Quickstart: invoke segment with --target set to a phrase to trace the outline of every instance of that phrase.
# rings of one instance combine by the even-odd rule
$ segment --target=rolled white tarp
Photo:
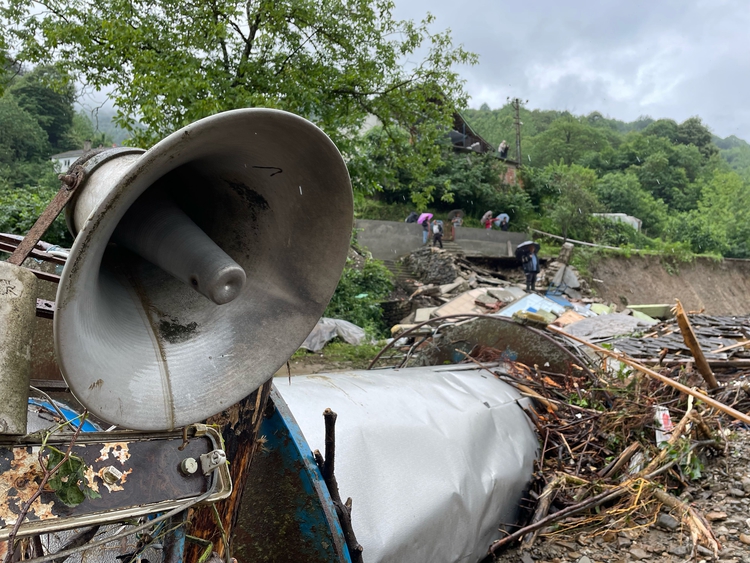
[[[477,562],[486,554],[491,542],[503,536],[497,528],[516,522],[520,501],[531,479],[538,448],[537,434],[519,404],[525,401],[515,390],[485,370],[448,366],[362,371],[292,377],[291,384],[278,379],[277,387],[299,425],[311,449],[325,452],[323,411],[328,407],[337,413],[335,473],[342,499],[353,498],[352,526],[363,551],[364,563],[407,561],[414,563]]]

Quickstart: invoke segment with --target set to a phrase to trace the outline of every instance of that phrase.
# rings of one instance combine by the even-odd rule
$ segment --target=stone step
[[[394,276],[394,282],[402,282],[406,280],[414,277],[413,273],[408,270],[402,263],[396,261],[390,260],[383,261],[384,264]]]

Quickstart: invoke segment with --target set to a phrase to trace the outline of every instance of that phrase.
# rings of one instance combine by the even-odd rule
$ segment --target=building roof
[[[76,150],[73,150],[51,155],[50,160],[59,160],[71,158],[78,158],[84,154],[84,150],[80,149]]]
[[[499,154],[493,146],[476,132],[459,112],[454,112],[453,117],[454,118],[453,129],[449,134],[454,149],[461,152],[466,151],[472,151],[480,153],[493,153],[499,158]],[[512,159],[504,158],[503,161],[507,164],[513,167],[517,167],[518,163]]]

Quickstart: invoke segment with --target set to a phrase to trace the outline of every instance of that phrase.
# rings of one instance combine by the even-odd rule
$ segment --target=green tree
[[[19,161],[24,161],[48,156],[49,150],[49,145],[46,132],[42,129],[37,120],[25,110],[19,106],[15,99],[7,92],[0,100],[0,163],[10,164]]]
[[[674,120],[668,119],[660,119],[655,121],[649,125],[643,130],[643,134],[648,136],[649,135],[666,138],[673,143],[677,142],[678,138],[678,125]]]
[[[516,185],[505,185],[503,179],[507,167],[496,158],[495,154],[459,153],[450,152],[444,156],[444,164],[426,180],[435,190],[435,197],[444,202],[440,207],[447,211],[453,208],[459,208],[478,218],[488,210],[492,210],[496,213],[504,212],[510,215],[512,226],[517,227],[525,224],[532,212],[532,206],[527,193]]]
[[[717,147],[713,144],[710,130],[703,124],[701,118],[696,116],[686,120],[677,127],[677,142],[686,145],[691,144],[697,147],[704,156],[708,158],[718,153]]]
[[[555,120],[548,129],[536,137],[533,141],[534,150],[529,152],[532,162],[536,166],[543,166],[561,160],[568,165],[579,162],[587,152],[597,152],[605,149],[610,146],[606,136],[602,131],[589,125],[583,123],[572,117]]]
[[[628,214],[638,218],[643,222],[643,228],[653,235],[659,235],[668,214],[668,209],[665,203],[642,188],[635,174],[623,173],[608,173],[596,182],[596,193],[600,202],[606,206],[611,212]]]
[[[8,0],[0,12],[9,34],[21,45],[21,57],[38,62],[55,61],[94,88],[110,88],[119,112],[118,123],[132,132],[134,143],[145,146],[184,125],[219,111],[248,107],[272,107],[287,110],[311,119],[332,137],[344,154],[356,151],[360,131],[367,116],[375,116],[386,130],[400,128],[409,131],[410,143],[405,160],[440,163],[440,151],[435,142],[451,124],[453,111],[466,105],[466,94],[455,66],[476,63],[476,56],[452,45],[449,33],[431,33],[432,16],[419,23],[394,19],[392,0],[199,0],[192,2],[161,0],[50,0],[41,11],[32,0]]]
[[[73,115],[72,125],[66,136],[66,142],[69,146],[77,148],[83,148],[85,141],[91,141],[91,146],[96,147],[103,146],[105,147],[113,145],[113,138],[108,134],[101,131],[95,131],[92,123],[88,116],[85,112],[81,111]]]
[[[73,123],[73,105],[75,101],[75,88],[69,76],[55,67],[47,66],[38,66],[28,73],[22,75],[15,80],[9,89],[10,93],[21,107],[34,117],[47,134],[49,142],[54,150],[66,150],[77,147],[68,146],[65,141]]]
[[[545,167],[545,173],[548,177],[551,188],[558,192],[559,196],[552,207],[549,216],[558,226],[562,235],[566,239],[570,236],[584,236],[592,220],[591,214],[601,211],[602,207],[593,191],[596,180],[596,174],[591,170],[576,164],[568,165],[558,163]]]

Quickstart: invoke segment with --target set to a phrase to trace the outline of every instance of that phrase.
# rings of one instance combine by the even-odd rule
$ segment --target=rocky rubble
[[[483,288],[525,287],[524,275],[520,267],[514,263],[494,268],[490,265],[483,266],[469,260],[462,255],[431,247],[424,247],[403,258],[401,262],[404,269],[411,272],[412,276],[400,281],[391,301],[384,305],[384,309],[402,311],[407,309],[403,303],[396,303],[407,299],[411,303],[410,314],[400,319],[400,325],[408,325],[414,322],[415,313],[418,309],[439,307],[466,292],[474,289]],[[584,279],[580,280],[578,273],[573,267],[565,265],[571,253],[562,252],[559,258],[550,262],[543,259],[540,262],[542,266],[537,287],[540,294],[553,281],[562,268],[566,266],[564,279],[568,281],[575,280],[571,288],[565,287],[571,298],[581,299],[587,302],[597,302],[597,298],[592,298],[590,290]],[[503,297],[493,297],[491,291],[485,295],[477,296],[477,304],[484,307],[486,313],[496,312],[503,303]],[[401,296],[396,297],[397,291]]]
[[[438,285],[451,283],[459,274],[459,269],[456,264],[454,256],[450,253],[429,247],[424,247],[403,258],[403,264],[424,284],[436,284]]]

